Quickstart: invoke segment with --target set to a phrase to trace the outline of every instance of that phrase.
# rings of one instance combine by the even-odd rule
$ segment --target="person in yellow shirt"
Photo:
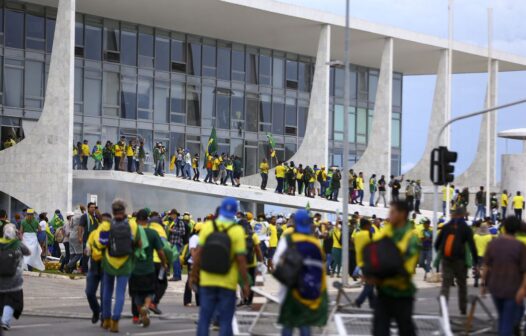
[[[299,164],[296,174],[296,182],[299,196],[300,195],[302,195],[304,191],[304,185],[305,187],[304,178],[304,172],[302,164]]]
[[[127,146],[126,147],[127,167],[127,171],[130,172],[130,173],[135,171],[134,162],[134,150],[135,144],[134,140],[130,140]]]
[[[114,169],[118,171],[121,170],[121,162],[123,162],[124,151],[125,147],[124,137],[121,137],[120,141],[115,144],[114,147]]]
[[[336,274],[339,278],[341,269],[342,261],[342,240],[341,221],[338,221],[336,226],[331,233],[333,241],[333,245],[331,255],[332,255],[331,276],[332,278]]]
[[[80,152],[81,158],[81,162],[82,168],[83,170],[87,170],[88,163],[88,159],[90,155],[90,148],[88,144],[88,140],[84,140],[82,145],[81,148],[81,154]]]
[[[356,180],[356,189],[358,193],[359,205],[362,205],[363,207],[364,189],[364,181],[363,174],[364,173],[360,172]]]
[[[524,199],[524,197],[522,196],[520,191],[517,191],[516,194],[513,199],[513,204],[515,216],[519,219],[522,219],[522,212],[525,206]]]
[[[194,181],[198,181],[199,183],[200,179],[199,181],[200,174],[198,166],[199,164],[199,159],[200,157],[198,153],[196,153],[193,158],[192,161],[192,168],[194,175],[192,179]]]
[[[373,237],[371,223],[368,219],[362,218],[360,221],[360,229],[354,236],[354,242],[356,257],[356,265],[360,268],[362,268],[364,264],[363,259],[363,248],[373,240]],[[375,299],[374,289],[374,285],[364,282],[364,286],[361,292],[354,302],[354,305],[359,308],[360,308],[367,298],[369,300],[369,304],[372,309]]]
[[[480,271],[482,267],[487,248],[493,237],[490,232],[487,224],[483,222],[476,230],[474,236],[474,240],[477,251],[478,257],[478,265],[476,265],[475,280],[473,285],[478,288],[480,276]]]
[[[221,335],[233,335],[232,320],[235,312],[236,290],[240,275],[243,282],[243,293],[246,298],[249,293],[249,282],[247,268],[245,232],[242,226],[235,223],[235,218],[238,211],[238,203],[236,199],[228,197],[222,201],[218,211],[218,219],[206,222],[202,228],[199,237],[198,246],[193,257],[193,265],[190,286],[199,285],[200,303],[199,317],[197,329],[197,335],[207,335],[213,318],[218,312],[218,317]],[[230,251],[222,248],[220,242],[225,240],[225,234],[228,238]],[[225,260],[219,260],[222,255]],[[224,255],[225,251],[229,255]]]
[[[268,227],[269,239],[268,259],[268,265],[269,272],[272,272],[273,268],[272,259],[273,257],[278,244],[278,230],[276,225],[276,221],[275,217],[272,217]]]
[[[501,208],[501,218],[502,220],[506,218],[507,211],[509,199],[507,190],[503,190],[501,196],[500,202]]]
[[[268,177],[269,165],[266,158],[263,158],[262,162],[260,164],[260,172],[262,180],[261,183],[261,188],[262,190],[266,190],[267,183],[268,181]]]
[[[218,184],[220,168],[221,160],[218,154],[215,154],[212,160],[212,169],[213,179],[215,184]]]
[[[423,268],[425,272],[424,277],[424,281],[427,280],[427,274],[431,271],[432,263],[432,252],[433,236],[433,232],[430,228],[431,221],[427,218],[425,216],[415,228],[414,232],[420,240],[421,244],[421,248],[419,264]]]
[[[283,194],[283,190],[284,184],[285,174],[287,170],[287,167],[282,163],[284,162],[280,161],[279,162],[275,169],[275,174],[277,182],[277,186],[275,190],[276,193]]]

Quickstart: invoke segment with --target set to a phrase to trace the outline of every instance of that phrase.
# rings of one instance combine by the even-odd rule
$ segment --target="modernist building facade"
[[[344,71],[342,67],[330,65],[330,61],[343,59],[343,17],[267,0],[184,0],[178,1],[104,0],[29,0],[29,2],[2,1],[0,8],[0,47],[2,84],[0,90],[0,137],[14,136],[20,138],[35,136],[46,113],[55,114],[55,120],[45,132],[66,140],[56,149],[53,160],[66,175],[65,202],[52,207],[70,207],[72,196],[71,148],[74,142],[87,139],[92,146],[97,140],[114,142],[121,136],[143,140],[148,153],[155,142],[163,142],[171,155],[179,147],[187,148],[193,153],[204,153],[212,127],[216,127],[220,152],[236,154],[242,158],[246,183],[254,183],[259,161],[269,155],[267,132],[275,138],[278,158],[299,163],[342,166]],[[436,38],[353,19],[351,37],[351,100],[349,124],[350,160],[356,169],[388,175],[401,173],[402,89],[404,75],[438,74],[432,116],[431,131],[444,118],[444,67],[447,62],[446,41]],[[455,42],[453,73],[487,72],[484,49]],[[525,69],[526,60],[494,51],[494,57],[503,71]],[[29,205],[35,196],[19,195],[12,180],[10,186],[0,184],[1,191]],[[0,153],[0,167],[14,152],[25,140],[13,148]],[[49,101],[50,96],[63,96],[69,93],[71,100],[58,105]],[[53,71],[58,71],[59,83],[53,88]],[[38,201],[35,206],[51,206],[50,202]]]

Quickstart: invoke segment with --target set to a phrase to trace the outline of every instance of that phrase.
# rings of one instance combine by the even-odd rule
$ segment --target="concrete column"
[[[296,165],[301,164],[311,166],[315,164],[327,166],[328,158],[329,107],[330,59],[331,26],[326,24],[321,26],[318,44],[317,54],[310,98],[305,136],[297,151],[289,161],[294,161]],[[251,185],[260,185],[261,179],[259,174],[244,177],[241,183]],[[269,171],[269,179],[267,188],[272,188],[276,186],[276,182],[274,178],[274,170]]]
[[[376,94],[375,107],[372,124],[372,132],[369,136],[367,148],[357,163],[352,167],[356,173],[363,172],[366,180],[374,173],[379,177],[384,174],[388,180],[391,170],[391,144],[392,122],[392,92],[393,70],[393,38],[386,38],[382,54],[378,86]],[[367,194],[369,188],[365,188]]]
[[[481,121],[479,139],[476,156],[474,160],[467,170],[458,176],[455,180],[454,184],[460,186],[473,188],[473,190],[478,189],[479,186],[485,186],[486,182],[486,163],[488,158],[486,147],[487,141],[490,141],[490,186],[496,186],[496,138],[497,112],[484,114]],[[489,108],[489,106],[496,106],[497,102],[498,82],[498,73],[499,65],[498,60],[492,60],[491,65],[492,79],[491,88],[491,92],[486,92],[487,96],[489,93],[489,99],[485,99],[485,106]],[[488,122],[490,126],[490,134],[487,134],[487,126]]]
[[[59,0],[58,9],[51,60],[43,110],[40,119],[24,140],[12,147],[0,152],[0,170],[3,174],[0,184],[0,190],[15,198],[38,211],[53,211],[58,208],[64,211],[70,211],[72,202],[72,161],[73,127],[74,69],[75,0]]]
[[[441,127],[447,120],[446,112],[447,86],[447,79],[448,75],[447,70],[447,65],[448,51],[442,49],[437,70],[432,109],[428,130],[427,143],[422,157],[420,160],[411,170],[404,174],[407,179],[414,180],[421,180],[423,185],[431,185],[429,177],[430,171],[430,151],[434,148],[436,137]],[[446,137],[442,136],[442,145],[445,145],[446,141]]]

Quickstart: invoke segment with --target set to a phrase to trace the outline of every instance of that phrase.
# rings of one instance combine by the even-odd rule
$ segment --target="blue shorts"
[[[268,250],[267,255],[268,259],[272,259],[274,256],[276,249],[275,247],[269,247]]]

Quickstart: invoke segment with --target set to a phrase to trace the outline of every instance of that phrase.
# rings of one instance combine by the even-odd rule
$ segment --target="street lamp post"
[[[349,65],[350,59],[350,40],[349,42],[350,34],[349,22],[350,10],[350,0],[346,0],[345,32],[344,57],[345,72],[344,91],[344,106],[343,131],[343,169],[342,176],[343,180],[342,215],[342,261],[343,265],[342,270],[342,284],[347,287],[349,279],[349,226],[348,220],[349,210],[348,206],[349,202],[349,181],[348,177],[349,171],[349,116],[348,112],[350,103],[350,69]]]

